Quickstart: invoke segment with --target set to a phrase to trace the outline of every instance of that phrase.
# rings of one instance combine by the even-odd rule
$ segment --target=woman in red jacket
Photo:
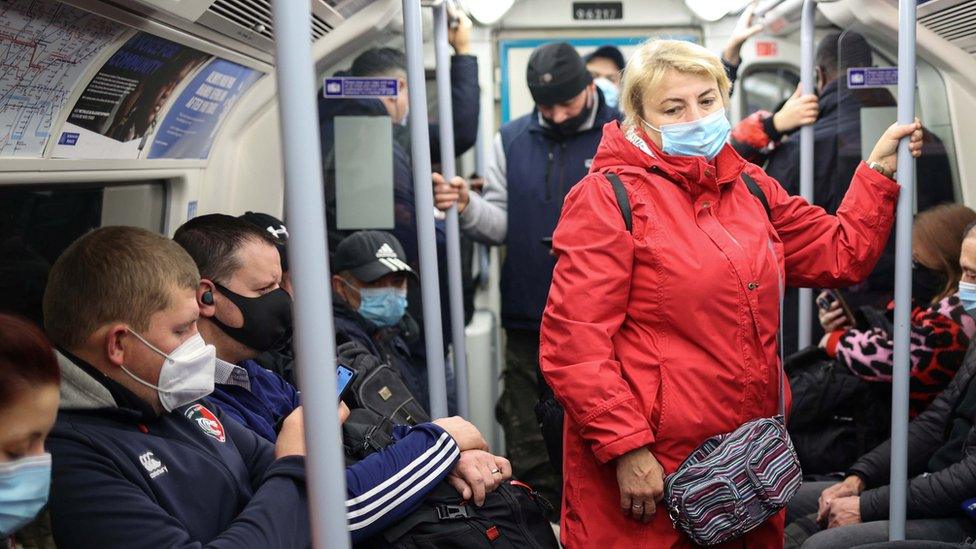
[[[917,157],[921,142],[921,124],[893,125],[882,136],[868,160],[859,167],[836,217],[787,193],[758,167],[747,163],[726,143],[730,127],[724,113],[730,85],[717,56],[689,42],[662,40],[644,43],[627,65],[621,102],[626,121],[607,124],[590,173],[568,194],[552,244],[558,259],[542,325],[540,360],[545,377],[566,410],[562,541],[568,548],[651,548],[691,546],[691,542],[674,531],[666,509],[659,509],[665,474],[672,472],[706,437],[732,431],[745,421],[776,414],[779,364],[776,342],[783,286],[833,287],[855,283],[868,274],[884,246],[892,224],[899,188],[893,180],[898,139],[911,135],[911,150]],[[732,546],[766,547],[782,545],[782,513]],[[632,232],[627,230],[612,188],[603,173],[619,174],[632,208]],[[745,171],[758,183],[769,204],[769,214],[740,178]]]

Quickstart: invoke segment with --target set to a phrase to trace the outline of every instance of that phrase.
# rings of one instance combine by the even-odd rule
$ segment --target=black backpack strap
[[[767,217],[771,219],[771,210],[766,195],[752,177],[743,171],[741,175],[742,180],[744,181],[750,192],[752,194],[760,201],[763,206],[766,213]]]
[[[464,519],[471,517],[473,513],[466,504],[453,505],[444,503],[434,504],[424,502],[418,510],[412,513],[383,532],[382,536],[387,543],[392,544],[407,534],[414,528],[422,524],[453,520]]]
[[[612,186],[616,199],[624,221],[627,231],[632,233],[632,221],[631,208],[625,187],[617,175],[609,172],[604,174]]]

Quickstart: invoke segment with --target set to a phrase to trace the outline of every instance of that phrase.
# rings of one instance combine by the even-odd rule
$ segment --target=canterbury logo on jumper
[[[168,472],[168,468],[159,461],[154,455],[152,451],[147,451],[139,456],[139,460],[145,469],[149,474],[150,478],[154,479],[159,476]]]
[[[387,267],[394,271],[406,271],[410,269],[406,263],[399,259],[397,254],[388,243],[384,243],[377,251],[375,255],[378,261]]]

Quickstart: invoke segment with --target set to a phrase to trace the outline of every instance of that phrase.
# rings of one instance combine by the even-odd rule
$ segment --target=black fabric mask
[[[927,306],[935,296],[942,292],[945,287],[947,282],[947,278],[945,274],[925,266],[919,263],[913,262],[912,291],[912,296],[916,306]]]
[[[215,287],[240,309],[243,319],[243,325],[238,328],[228,326],[214,316],[211,320],[233,339],[259,352],[264,352],[272,349],[292,335],[292,299],[286,291],[279,288],[260,296],[251,298],[242,296],[215,282]]]
[[[549,131],[558,136],[565,137],[575,135],[583,125],[589,118],[595,105],[590,104],[591,99],[587,99],[587,104],[577,115],[562,122],[557,124],[547,117],[543,117],[543,119],[549,127]]]

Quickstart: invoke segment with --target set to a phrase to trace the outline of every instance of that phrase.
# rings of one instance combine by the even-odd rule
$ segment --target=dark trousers
[[[507,329],[506,362],[502,375],[504,388],[496,406],[496,417],[504,430],[507,455],[512,464],[514,476],[533,487],[551,503],[556,510],[550,518],[558,518],[558,510],[561,499],[561,479],[549,461],[546,448],[534,409],[535,404],[539,399],[539,387],[541,376],[538,359],[540,332],[533,330]]]
[[[828,529],[824,529],[815,523],[819,497],[822,491],[835,483],[831,482],[811,482],[803,485],[787,507],[787,526],[785,532],[785,548],[822,549],[845,549],[870,544],[886,542],[888,538],[888,521],[875,521]],[[915,519],[906,521],[906,539],[961,543],[976,533],[976,528],[971,520],[965,517],[951,517],[939,519]]]

